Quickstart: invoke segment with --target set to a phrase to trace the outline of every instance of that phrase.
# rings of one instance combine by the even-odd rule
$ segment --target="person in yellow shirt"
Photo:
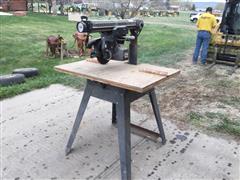
[[[198,58],[200,51],[200,50],[202,46],[201,55],[201,64],[205,65],[208,51],[209,44],[211,39],[211,32],[215,27],[217,24],[216,18],[212,13],[212,8],[210,7],[209,6],[206,10],[206,12],[202,14],[199,18],[197,22],[197,26],[198,32],[197,36],[196,45],[193,57],[193,64],[197,64]]]

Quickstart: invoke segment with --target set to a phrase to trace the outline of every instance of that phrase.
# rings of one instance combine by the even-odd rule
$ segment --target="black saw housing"
[[[102,64],[107,64],[111,58],[111,60],[116,60],[123,61],[129,59],[129,64],[137,64],[137,38],[143,28],[144,24],[142,20],[127,20],[105,21],[89,21],[87,17],[83,16],[80,22],[77,23],[77,31],[82,32],[92,33],[99,32],[101,36],[99,38],[89,41],[87,48],[93,48],[93,52],[91,53],[91,57],[97,57],[98,61]],[[124,47],[125,41],[129,41],[129,48]]]

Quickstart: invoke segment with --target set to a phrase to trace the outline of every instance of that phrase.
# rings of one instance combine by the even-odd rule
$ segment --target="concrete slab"
[[[1,179],[80,179],[120,179],[120,172],[117,137],[117,131],[115,127],[111,125],[111,104],[94,98],[91,99],[76,139],[74,145],[74,150],[69,156],[65,157],[64,150],[81,99],[82,93],[74,89],[60,85],[53,85],[48,88],[33,91],[1,102]],[[164,126],[168,143],[163,146],[159,143],[155,143],[146,139],[132,135],[132,175],[133,179],[240,179],[239,165],[239,152],[240,148],[238,142],[214,138],[201,133],[190,130],[185,131],[181,131],[173,124],[164,119]],[[132,121],[145,127],[156,130],[156,125],[153,117],[132,112]]]

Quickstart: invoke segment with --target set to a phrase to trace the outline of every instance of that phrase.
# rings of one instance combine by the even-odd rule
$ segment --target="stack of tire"
[[[0,86],[5,86],[17,84],[23,83],[25,82],[25,78],[28,78],[33,77],[39,75],[39,70],[36,68],[22,68],[20,69],[16,69],[12,71],[12,74],[2,75],[0,77]]]

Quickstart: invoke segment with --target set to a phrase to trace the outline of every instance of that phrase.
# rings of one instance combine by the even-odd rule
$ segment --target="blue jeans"
[[[202,45],[201,58],[201,63],[204,64],[206,63],[207,56],[209,44],[211,39],[211,34],[209,32],[205,31],[198,31],[197,37],[196,46],[193,57],[193,63],[197,63],[198,58],[200,51]]]

